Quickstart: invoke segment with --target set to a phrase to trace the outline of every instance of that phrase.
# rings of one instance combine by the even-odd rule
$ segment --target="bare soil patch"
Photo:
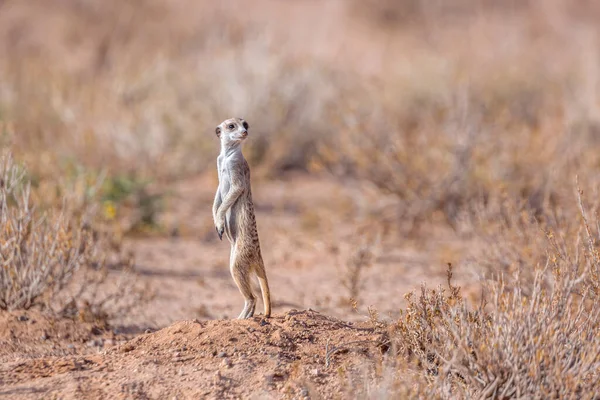
[[[249,320],[182,321],[155,332],[140,335],[121,344],[111,346],[94,354],[82,347],[74,348],[74,354],[54,355],[50,354],[34,359],[5,362],[0,370],[0,395],[12,398],[50,398],[54,396],[67,399],[86,398],[237,398],[265,397],[270,398],[342,397],[353,377],[380,362],[388,347],[386,334],[371,323],[351,323],[332,318],[311,310],[292,310],[266,320],[258,316]]]

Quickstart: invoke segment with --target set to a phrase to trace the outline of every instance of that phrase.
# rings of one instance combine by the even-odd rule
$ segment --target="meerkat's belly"
[[[226,213],[225,231],[230,241],[235,242],[240,234],[240,219],[243,212],[241,202],[242,198],[239,198],[234,204]]]
[[[225,199],[230,189],[231,185],[230,181],[227,175],[223,174],[222,179],[220,183],[219,188],[222,199]]]
[[[231,241],[235,241],[236,235],[236,224],[235,220],[236,214],[236,204],[235,204],[227,210],[225,216],[225,224],[224,228],[226,237]],[[231,185],[228,175],[224,172],[222,175],[222,181],[219,186],[220,190],[221,198],[225,199],[230,189]]]
[[[227,211],[225,221],[225,233],[228,238],[231,242],[235,241],[237,236],[236,221],[236,215],[234,209],[234,207],[232,207]]]

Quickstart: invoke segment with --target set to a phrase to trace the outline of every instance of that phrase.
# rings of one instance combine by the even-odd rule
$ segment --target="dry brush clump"
[[[39,197],[52,197],[41,184],[34,190],[24,168],[15,163],[10,153],[5,153],[0,162],[0,222],[2,229],[0,236],[0,309],[8,311],[38,307],[65,317],[78,318],[85,321],[105,324],[120,313],[139,306],[149,294],[135,285],[132,255],[124,252],[119,243],[111,239],[113,231],[97,217],[96,207],[99,184],[92,187],[80,180],[72,184],[62,183],[62,206],[57,207],[54,200],[40,206]],[[118,276],[111,276],[110,270],[118,271]]]
[[[587,297],[580,298],[573,292],[579,282],[577,278],[567,278],[548,291],[537,281],[530,295],[525,295],[520,286],[508,292],[499,282],[491,286],[488,293],[492,296],[487,312],[485,308],[469,309],[451,286],[449,295],[443,289],[422,291],[420,296],[408,299],[409,307],[394,331],[398,334],[398,348],[415,361],[422,373],[421,378],[428,383],[430,392],[442,397],[455,397],[510,398],[515,397],[552,398],[593,398],[597,386],[600,357],[597,333],[600,328],[600,313],[591,304],[596,301]]]
[[[0,167],[0,204],[1,208],[0,221],[2,228],[0,241],[2,266],[0,270],[0,308],[5,310],[26,309],[41,301],[48,302],[70,282],[73,276],[86,261],[90,250],[90,240],[89,233],[84,225],[71,220],[67,210],[47,213],[40,215],[30,202],[31,184],[23,180],[25,171],[13,162],[12,156],[2,156]]]
[[[545,241],[546,258],[540,265],[524,254],[527,264],[517,266],[511,277],[500,264],[497,273],[484,283],[479,304],[474,306],[463,297],[459,288],[452,284],[452,268],[448,272],[448,286],[435,289],[422,288],[420,293],[410,293],[406,297],[408,304],[397,323],[390,326],[390,334],[398,356],[393,362],[397,369],[392,380],[388,379],[389,390],[408,391],[415,395],[437,398],[548,398],[563,399],[596,398],[600,371],[600,311],[597,306],[600,299],[599,283],[600,261],[598,246],[600,235],[598,224],[592,228],[583,202],[579,196],[581,231],[573,236],[562,239],[546,234],[536,226],[532,226]],[[407,382],[406,376],[414,377],[413,382]],[[525,254],[529,250],[523,246],[522,250]]]
[[[340,299],[340,304],[349,304],[356,308],[367,279],[366,272],[373,264],[381,251],[381,246],[382,236],[381,232],[369,232],[373,228],[369,224],[367,228],[359,227],[349,238],[342,238],[332,245],[332,249],[337,257],[340,284],[346,289],[347,296]]]

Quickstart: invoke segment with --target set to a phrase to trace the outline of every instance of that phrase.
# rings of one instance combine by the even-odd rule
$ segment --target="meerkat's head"
[[[216,134],[224,145],[231,145],[238,144],[242,142],[247,138],[249,126],[247,122],[241,118],[232,118],[224,121],[216,127]]]

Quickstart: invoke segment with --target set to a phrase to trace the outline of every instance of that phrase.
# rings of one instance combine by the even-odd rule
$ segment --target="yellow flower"
[[[105,201],[103,205],[104,216],[109,220],[113,220],[116,216],[116,208],[113,202],[111,201]]]

